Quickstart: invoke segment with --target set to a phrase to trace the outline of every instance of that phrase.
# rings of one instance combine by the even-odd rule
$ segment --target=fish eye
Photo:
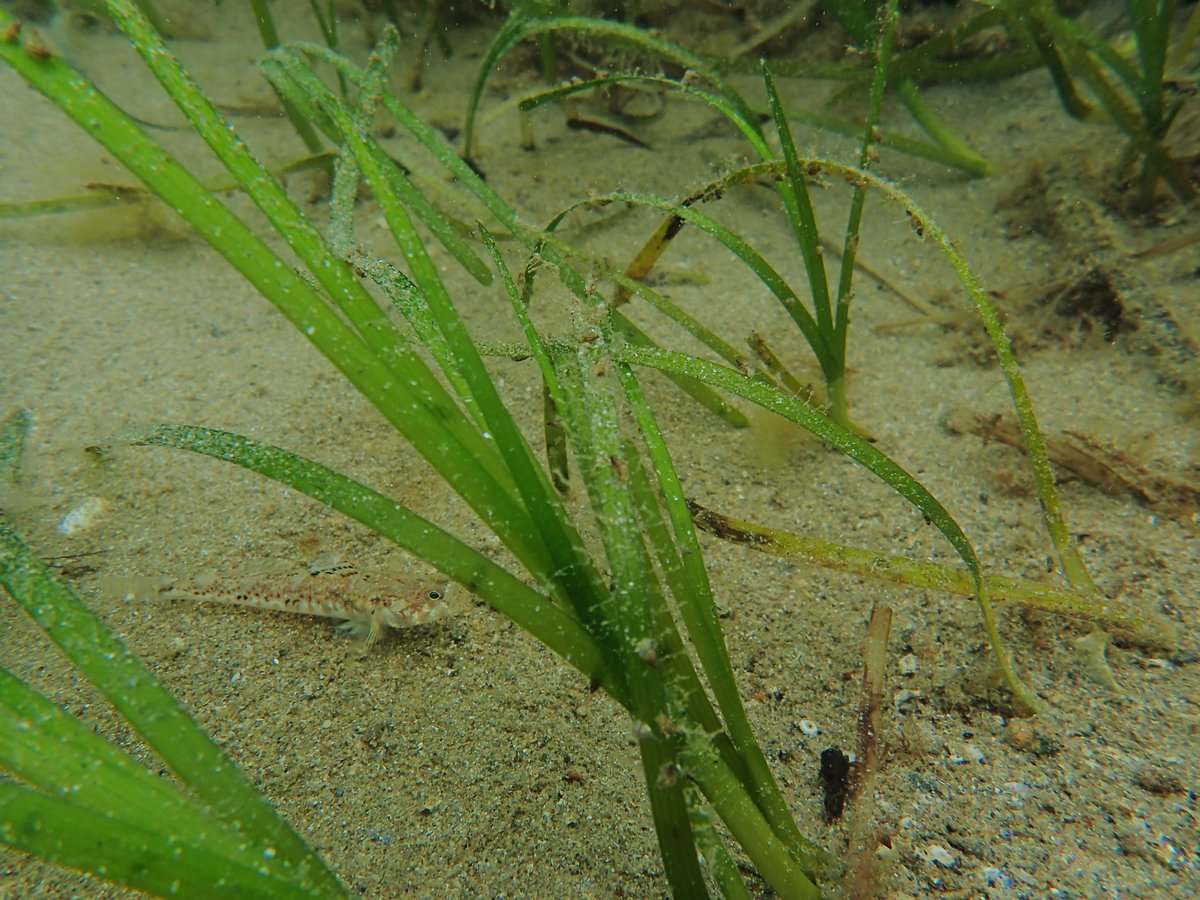
[[[442,592],[435,589],[428,592],[428,599],[435,601],[442,599]]]

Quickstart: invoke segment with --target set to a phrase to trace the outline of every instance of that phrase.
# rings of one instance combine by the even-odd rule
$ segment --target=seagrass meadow
[[[782,896],[1190,896],[1200,892],[1196,795],[1200,694],[1196,666],[1200,224],[1194,202],[1200,152],[1195,7],[1163,2],[1049,4],[745,3],[135,3],[0,2],[0,894],[15,896]],[[451,587],[452,615],[391,633],[367,652],[324,618],[164,598],[175,582],[310,571],[327,562]]]

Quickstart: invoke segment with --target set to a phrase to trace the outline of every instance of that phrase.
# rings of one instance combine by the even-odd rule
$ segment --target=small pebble
[[[898,667],[901,674],[907,676],[915,675],[919,669],[919,658],[914,654],[910,653],[900,658],[898,662]]]
[[[1027,719],[1011,719],[1006,727],[1006,737],[1011,744],[1021,750],[1030,750],[1035,746],[1036,738],[1034,731]]]
[[[1000,870],[992,867],[986,867],[982,870],[985,878],[986,878],[988,887],[998,887],[1006,889],[1013,889],[1015,886],[1013,879]]]
[[[878,859],[891,862],[897,862],[902,859],[902,855],[897,848],[881,843],[876,847],[875,854]]]
[[[1147,792],[1161,796],[1184,793],[1185,789],[1182,780],[1167,764],[1160,764],[1147,766],[1135,774],[1134,783]]]
[[[952,752],[950,758],[953,763],[958,764],[975,763],[977,764],[986,761],[986,755],[979,749],[972,744],[968,744],[959,752]]]
[[[1016,809],[1022,808],[1031,795],[1031,790],[1028,785],[1018,782],[1006,782],[1001,788],[999,792],[1006,797],[1007,806]]]
[[[801,719],[798,724],[799,731],[807,737],[815,737],[820,733],[820,729],[816,723],[808,719]]]
[[[928,846],[921,851],[920,855],[929,862],[947,868],[954,868],[956,865],[956,858],[943,846],[934,844]]]

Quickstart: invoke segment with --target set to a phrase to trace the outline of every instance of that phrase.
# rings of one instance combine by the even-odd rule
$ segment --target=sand
[[[502,561],[499,545],[388,427],[265,301],[165,210],[142,207],[0,222],[2,411],[29,409],[34,423],[21,488],[5,501],[10,521],[162,679],[357,896],[662,896],[666,889],[628,717],[566,664],[479,601],[463,597],[455,617],[393,636],[363,660],[327,620],[157,600],[143,587],[156,579],[237,574],[265,564],[299,570],[326,553],[368,569],[420,568],[377,536],[289,490],[218,462],[164,450],[124,449],[100,466],[82,449],[131,422],[191,422],[245,433],[315,458],[395,496]],[[1196,661],[1198,563],[1196,506],[1157,504],[1062,473],[1061,499],[1085,561],[1103,591],[1171,618],[1182,636],[1173,648],[1111,643],[1100,666],[1085,623],[1003,607],[1000,624],[1011,653],[1048,708],[1034,720],[1017,717],[997,684],[979,613],[968,599],[871,582],[703,538],[735,668],[753,723],[804,833],[839,855],[854,828],[876,836],[876,887],[881,896],[1186,897],[1200,892],[1196,796],[1200,705]],[[924,93],[955,130],[995,162],[995,175],[977,180],[885,149],[878,171],[910,191],[949,233],[1003,308],[1045,432],[1075,432],[1154,471],[1197,482],[1197,244],[1151,259],[1132,254],[1197,229],[1196,211],[1167,200],[1152,214],[1128,214],[1108,204],[1120,138],[1112,127],[1067,119],[1043,71],[995,83],[931,88]],[[860,273],[849,342],[852,413],[885,451],[919,476],[961,522],[990,572],[1061,581],[1021,453],[952,426],[968,411],[991,418],[1009,410],[1006,388],[966,299],[933,243],[916,239],[901,207],[869,201],[861,259],[933,315],[918,313],[891,289]],[[749,430],[729,430],[650,374],[645,379],[691,497],[727,514],[865,549],[953,563],[953,550],[922,517],[862,469],[761,414]],[[494,187],[537,223],[589,193],[622,188],[682,198],[750,151],[708,108],[675,100],[633,126],[651,149],[568,128],[553,108],[532,115],[536,151],[520,150],[515,112],[501,103],[537,85],[527,57],[502,67],[486,93],[477,159]],[[86,181],[129,182],[130,176],[9,69],[0,68],[1,199],[28,200],[79,192]],[[754,328],[766,334],[805,381],[819,378],[804,346],[763,289],[711,240],[685,230],[659,267],[671,298],[737,343]],[[865,622],[874,603],[894,609],[882,724],[886,752],[873,789],[837,823],[825,824],[817,772],[822,749],[855,750]],[[141,118],[167,127],[153,133],[209,177],[217,173],[119,36],[66,23],[45,30],[50,44]],[[13,603],[0,603],[0,662],[123,746],[131,734]],[[243,3],[203,9],[204,38],[178,40],[173,47],[213,97],[234,106],[270,99],[251,62],[260,51]],[[452,28],[453,58],[432,57],[412,108],[440,127],[459,128],[491,21]],[[709,207],[803,284],[787,221],[767,187],[750,186]],[[0,895],[18,897],[123,897],[130,892],[8,852],[0,854]],[[439,260],[477,338],[515,338],[501,292],[476,286],[442,254]],[[654,215],[632,212],[579,237],[591,251],[623,266],[657,224]],[[532,363],[499,362],[492,368],[531,436],[540,428],[541,395]],[[283,119],[236,115],[235,127],[267,161],[285,161],[301,151]],[[1098,270],[1109,304],[1062,316],[1064,291]],[[849,191],[832,184],[814,200],[830,235],[840,235]],[[800,151],[851,160],[847,140],[797,126]],[[783,81],[787,101],[815,109],[828,84]],[[290,182],[317,221],[326,221],[318,184],[299,176]],[[630,315],[665,341],[691,345],[638,303]],[[361,206],[360,239],[384,246],[377,208]],[[538,300],[552,317],[564,293],[545,276]],[[911,134],[908,114],[889,102],[883,126]],[[344,49],[362,54],[366,26],[345,24]],[[66,535],[62,519],[89,502],[92,516]],[[302,3],[286,35],[312,37]],[[684,41],[695,21],[680,15],[670,34]],[[749,97],[762,97],[753,77],[736,79]]]

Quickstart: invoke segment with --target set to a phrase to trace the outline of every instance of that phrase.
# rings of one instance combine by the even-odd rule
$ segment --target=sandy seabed
[[[10,521],[173,691],[358,896],[437,895],[651,897],[666,891],[629,720],[567,665],[478,601],[462,597],[455,617],[393,636],[363,660],[327,620],[165,601],[112,585],[305,565],[328,553],[368,570],[416,566],[378,537],[293,492],[221,463],[169,451],[128,448],[100,467],[82,449],[130,422],[186,422],[238,431],[310,456],[390,493],[501,560],[500,546],[424,464],[271,307],[165,209],[134,207],[0,223],[2,413],[26,408],[34,422],[21,488],[7,499]],[[762,743],[805,834],[839,854],[852,827],[872,829],[891,850],[876,868],[881,895],[1189,897],[1200,893],[1196,796],[1200,702],[1196,660],[1198,562],[1196,506],[1104,490],[1062,472],[1061,499],[1086,561],[1102,590],[1170,618],[1180,629],[1177,647],[1145,648],[1114,642],[1098,667],[1086,623],[1002,607],[1002,631],[1023,673],[1049,707],[1035,720],[1015,719],[996,683],[979,613],[969,599],[872,583],[703,538],[738,678]],[[1106,202],[1120,140],[1113,128],[1068,120],[1044,71],[1000,82],[927,88],[926,95],[957,132],[995,162],[996,174],[976,180],[885,149],[878,171],[912,193],[956,241],[1002,308],[1047,435],[1076,435],[1177,480],[1195,484],[1200,245],[1148,259],[1133,254],[1198,228],[1196,212],[1169,201],[1157,217],[1120,215]],[[916,240],[902,208],[869,201],[860,259],[885,281],[859,273],[849,345],[853,414],[884,450],[916,474],[958,518],[991,573],[1058,579],[1023,455],[961,425],[1009,411],[1008,393],[965,296],[933,242]],[[684,400],[661,378],[645,377],[690,496],[728,514],[858,547],[950,563],[954,552],[923,518],[860,468],[766,416],[735,432]],[[536,151],[521,150],[515,112],[499,105],[537,85],[531,67],[509,63],[486,94],[477,160],[500,193],[536,223],[589,193],[621,188],[682,198],[750,151],[711,108],[676,100],[634,126],[649,148],[568,128],[553,109],[533,114]],[[0,71],[0,200],[28,200],[80,192],[86,182],[130,182],[118,164],[6,67]],[[670,298],[739,345],[753,329],[767,335],[805,381],[819,376],[788,320],[747,272],[710,240],[685,230],[657,270]],[[888,748],[871,798],[827,826],[816,772],[823,748],[855,749],[865,621],[875,603],[894,609],[882,738]],[[218,174],[120,36],[61,25],[46,32],[51,44],[207,177]],[[172,45],[210,95],[236,110],[271,99],[251,62],[261,50],[244,3],[205,8],[204,36]],[[136,745],[127,729],[12,603],[0,603],[0,663],[121,745]],[[432,57],[412,108],[439,128],[459,129],[491,22],[452,31],[453,58]],[[768,186],[747,186],[711,207],[799,284],[804,282],[788,223]],[[16,897],[125,897],[129,892],[10,853],[0,853],[0,895]],[[477,338],[516,339],[501,289],[482,288],[438,257]],[[631,211],[578,234],[592,253],[623,265],[658,224],[652,215]],[[493,368],[531,438],[538,436],[542,401],[533,363],[498,362]],[[282,162],[299,151],[284,119],[235,115],[234,125],[264,159]],[[841,234],[849,191],[834,184],[814,196],[829,235]],[[800,151],[852,161],[851,142],[798,127]],[[783,81],[787,102],[814,109],[829,85]],[[360,238],[383,246],[381,217],[370,199],[360,204]],[[655,335],[686,346],[663,320],[635,302],[629,313]],[[327,212],[314,180],[291,181],[319,222]],[[1071,290],[1087,281],[1108,304],[1071,304]],[[343,27],[343,49],[362,55],[365,25]],[[912,131],[905,111],[889,103],[883,130]],[[62,520],[86,503],[92,516],[68,535]],[[539,298],[552,311],[563,292],[545,276]],[[749,77],[735,83],[756,99],[762,89]],[[667,35],[686,43],[687,15]]]

